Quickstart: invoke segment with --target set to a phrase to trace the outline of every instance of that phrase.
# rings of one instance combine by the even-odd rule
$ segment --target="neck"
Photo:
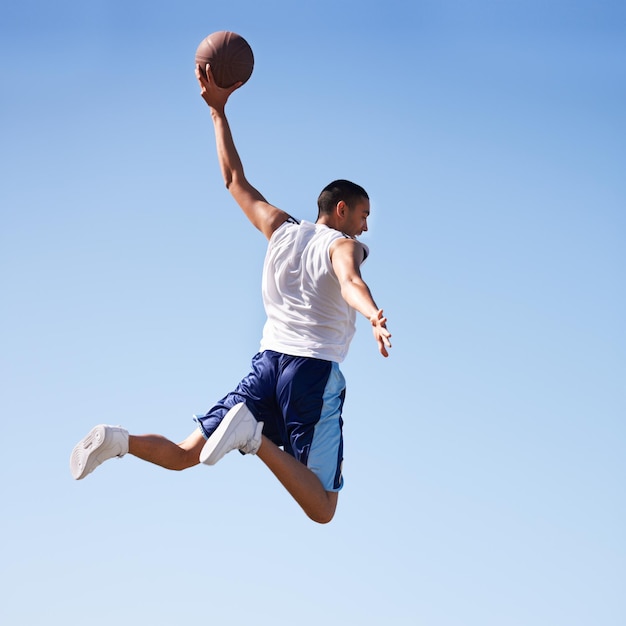
[[[333,219],[333,216],[330,215],[322,215],[317,218],[316,224],[325,225],[336,230],[341,230],[336,222],[338,221]]]

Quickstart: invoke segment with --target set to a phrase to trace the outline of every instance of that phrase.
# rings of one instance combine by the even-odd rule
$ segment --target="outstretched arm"
[[[276,229],[289,218],[288,214],[267,202],[261,193],[249,183],[245,176],[242,164],[234,143],[229,124],[225,114],[225,106],[229,97],[242,83],[238,83],[228,88],[220,88],[215,82],[209,65],[206,66],[206,76],[197,64],[196,73],[201,89],[201,95],[210,108],[215,132],[217,152],[220,165],[226,187],[254,226],[258,229],[269,239]]]
[[[332,265],[340,284],[342,297],[353,308],[368,318],[371,323],[374,337],[378,345],[379,351],[384,357],[388,357],[388,348],[391,348],[391,334],[386,327],[387,319],[374,301],[369,288],[361,276],[360,266],[364,258],[364,250],[358,241],[351,239],[338,239],[333,244],[330,251]]]

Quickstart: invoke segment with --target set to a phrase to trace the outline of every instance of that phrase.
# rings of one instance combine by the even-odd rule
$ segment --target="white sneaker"
[[[73,449],[70,459],[70,467],[72,475],[76,480],[84,478],[103,462],[114,457],[120,457],[128,452],[129,433],[124,428],[106,425],[97,425]]]
[[[200,454],[200,462],[209,465],[214,465],[226,454],[231,451],[237,449],[247,454],[256,454],[260,446],[263,423],[257,421],[244,403],[240,403],[231,408],[213,433],[206,442]]]

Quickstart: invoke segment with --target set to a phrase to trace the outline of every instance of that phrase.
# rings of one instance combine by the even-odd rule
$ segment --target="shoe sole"
[[[207,465],[215,465],[226,453],[220,454],[218,449],[223,442],[225,436],[228,432],[230,426],[237,418],[241,411],[248,411],[246,404],[231,408],[204,445],[200,454],[200,462]]]
[[[70,467],[72,475],[76,480],[80,480],[93,471],[100,463],[93,455],[101,446],[105,440],[105,428],[102,424],[93,428],[74,448],[71,455],[70,463]],[[95,461],[90,464],[90,460]]]

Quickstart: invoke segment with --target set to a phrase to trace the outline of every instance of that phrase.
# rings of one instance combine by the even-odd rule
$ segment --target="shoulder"
[[[282,237],[287,236],[295,231],[301,224],[298,220],[287,214],[285,214],[285,219],[274,228],[273,229],[269,238],[269,242],[274,241]]]
[[[345,261],[349,259],[353,260],[358,266],[363,263],[369,254],[369,250],[367,246],[357,240],[337,231],[338,236],[333,239],[330,245],[329,251],[332,260],[337,257]]]
[[[259,228],[265,235],[267,237],[268,241],[272,239],[273,235],[282,228],[285,224],[299,223],[287,213],[275,207],[272,208],[277,209],[273,212],[268,212],[264,226]]]

